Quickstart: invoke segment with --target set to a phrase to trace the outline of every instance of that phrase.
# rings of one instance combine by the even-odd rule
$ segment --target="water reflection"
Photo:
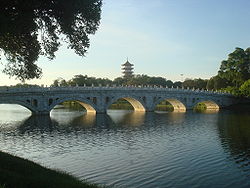
[[[203,109],[205,110],[201,109],[202,110],[198,109],[194,109],[196,110],[192,110],[197,113],[211,114],[217,113],[221,110],[217,109]]]
[[[224,148],[226,150],[231,154],[233,158],[240,168],[241,168],[245,171],[250,171],[250,123],[249,125],[250,119],[250,114],[248,113],[237,113],[227,112],[229,113],[224,113],[219,116],[218,123],[218,128],[222,145]]]
[[[109,110],[108,113],[111,118],[114,122],[115,124],[123,126],[140,126],[144,124],[145,118],[145,112],[127,111],[120,110],[114,111],[116,110]]]
[[[196,113],[191,111],[184,113],[140,113],[132,111],[108,111],[108,114],[90,114],[74,111],[61,110],[51,112],[51,116],[26,116],[17,123],[12,120],[16,113],[12,113],[11,119],[2,118],[8,125],[0,123],[0,148],[5,151],[27,158],[50,167],[69,172],[82,179],[87,179],[92,182],[121,187],[142,187],[146,188],[157,187],[219,187],[249,187],[250,141],[250,114],[242,114],[230,112],[208,113]],[[13,127],[7,131],[1,127]]]
[[[44,116],[31,116],[25,120],[19,125],[17,129],[18,129],[20,134],[24,134],[24,133],[37,131],[44,132],[51,132],[57,129],[57,128],[59,124],[58,122],[50,118],[50,116],[46,116],[46,115]]]
[[[132,126],[130,127],[136,126],[140,126],[144,124],[145,120],[145,113],[135,112],[131,111],[131,112],[120,113],[119,111],[113,111],[108,114],[104,114],[78,113],[70,114],[64,115],[66,114],[47,116],[31,116],[20,123],[18,129],[22,132],[34,130],[34,129],[44,131],[51,131],[61,129],[104,129],[118,127],[122,128],[123,127]],[[152,118],[154,116],[146,116]]]
[[[66,118],[59,119],[57,115],[57,117],[43,116],[31,116],[25,120],[21,122],[18,128],[18,130],[22,133],[29,131],[31,132],[35,130],[37,131],[38,130],[43,132],[49,132],[63,130],[68,130],[68,131],[72,130],[87,129],[91,129],[99,127],[101,128],[105,128],[109,127],[114,124],[108,115],[104,114],[98,114],[94,115],[90,114],[81,114],[83,115],[73,116],[68,115],[68,119]]]
[[[27,132],[37,131],[46,132],[51,132],[55,130],[64,130],[97,129],[95,130],[104,129],[123,129],[141,127],[152,127],[152,123],[156,127],[159,123],[156,122],[167,122],[168,125],[175,125],[182,124],[185,119],[185,113],[149,113],[130,111],[109,110],[108,114],[96,114],[77,112],[70,112],[54,113],[50,116],[34,116],[24,117],[19,121],[14,123],[9,119],[5,119],[6,122],[12,125],[15,125],[13,129],[17,128],[20,134]],[[2,130],[7,127],[3,122],[1,122]]]
[[[14,128],[20,126],[21,123],[31,115],[31,112],[25,108],[19,105],[13,105],[15,104],[10,105],[4,104],[0,104],[0,130],[6,129],[4,130],[16,129]]]

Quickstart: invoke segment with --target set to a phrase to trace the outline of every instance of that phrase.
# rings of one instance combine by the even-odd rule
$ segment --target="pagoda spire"
[[[135,66],[128,61],[128,57],[127,56],[127,61],[123,64],[122,65],[122,69],[123,77],[128,78],[128,77],[132,77],[133,75],[133,68],[134,70],[133,66]]]

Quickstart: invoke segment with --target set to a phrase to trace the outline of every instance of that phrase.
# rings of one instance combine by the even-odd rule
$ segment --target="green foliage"
[[[202,112],[206,111],[207,107],[204,103],[198,103],[194,108],[193,110],[197,112]]]
[[[249,96],[248,80],[250,79],[250,47],[245,50],[244,50],[240,48],[236,48],[234,52],[230,53],[227,60],[223,60],[221,63],[220,70],[218,71],[218,75],[217,75],[213,77],[208,80],[206,88],[210,90],[218,90],[230,93],[236,96]]]
[[[53,84],[50,86],[57,87],[61,86],[62,87],[69,86],[68,82],[64,79],[63,78],[59,78],[55,80],[54,80]]]
[[[234,87],[238,87],[243,84],[246,80],[250,79],[250,48],[248,48],[245,50],[244,50],[240,48],[235,48],[237,49],[233,52],[229,54],[228,59],[221,62],[220,71],[219,69],[218,75],[222,78],[224,78],[228,80]]]
[[[19,83],[14,86],[11,87],[16,88],[27,88],[34,87],[32,88],[37,87],[41,87],[39,85],[31,84],[27,84]]]
[[[105,78],[101,78],[89,77],[86,75],[75,75],[73,78],[68,81],[64,80],[63,78],[59,78],[55,80],[51,86],[57,87],[60,86],[92,86],[92,85],[96,86],[103,85],[101,86],[113,85],[122,86],[120,85],[139,86],[146,86],[144,85],[156,86],[160,87],[160,86],[164,87],[169,86],[167,87],[171,87],[175,84],[170,80],[166,80],[165,78],[161,77],[152,77],[145,75],[136,75],[133,77],[129,78],[119,77],[114,79],[113,81],[109,79]],[[180,85],[183,83],[179,82],[177,83]]]
[[[61,39],[62,40],[68,43],[68,47],[74,50],[77,55],[84,56],[89,46],[89,35],[94,34],[98,27],[100,22],[100,19],[102,0],[45,0],[37,0],[33,1],[27,0],[0,0],[0,60],[3,53],[6,59],[4,72],[10,76],[14,76],[22,81],[27,79],[38,78],[42,75],[42,70],[36,64],[36,62],[41,55],[53,60],[55,57],[55,52],[59,49]]]
[[[91,86],[92,84],[96,86],[103,85],[108,85],[112,83],[112,81],[106,78],[102,78],[88,77],[86,74],[85,76],[81,75],[75,75],[72,79],[68,81],[68,85],[75,86],[82,86],[86,85],[87,86]]]
[[[16,157],[10,155],[2,152],[0,152],[0,185],[4,186],[4,184],[6,188],[46,188],[44,187],[55,188],[97,188],[98,186],[86,183],[79,180],[65,173],[55,171],[45,168],[30,161],[26,160]]]
[[[183,82],[177,81],[173,83],[173,87],[175,88],[179,87],[180,89],[182,87],[182,83]]]
[[[225,88],[223,88],[220,90],[231,94],[237,96],[241,96],[242,94],[238,87],[229,86]]]
[[[73,78],[68,81],[64,80],[63,78],[59,78],[55,80],[51,86],[57,87],[60,86],[93,86],[91,85],[97,86],[101,85],[104,86],[109,85],[126,86],[149,86],[166,87],[170,88],[172,87],[177,88],[177,87],[181,88],[183,86],[191,88],[195,87],[193,88],[205,89],[208,81],[203,79],[185,80],[183,83],[179,81],[173,82],[162,77],[153,77],[146,75],[136,75],[132,77],[128,78],[120,77],[114,79],[113,81],[109,79],[105,78],[101,78],[89,77],[86,75],[75,75]]]
[[[241,85],[241,86],[239,90],[240,90],[241,94],[245,96],[250,97],[250,79],[246,81]]]
[[[225,87],[230,86],[230,84],[228,80],[217,75],[218,76],[211,77],[207,82],[206,88],[209,90],[218,90],[223,88],[227,88]]]
[[[110,104],[112,105],[108,108],[111,109],[121,109],[125,110],[123,109],[128,110],[133,110],[134,108],[127,100],[123,99],[120,99],[115,102],[116,103]]]
[[[173,82],[162,77],[151,77],[147,75],[143,75],[144,74],[140,75],[136,75],[130,78],[119,77],[114,80],[114,84],[121,85],[139,85],[143,86],[147,85],[152,86],[160,86],[164,87],[169,86],[167,87],[172,87],[173,83]]]
[[[170,80],[166,80],[166,85],[169,89],[170,88],[172,87],[174,83]]]
[[[82,105],[75,101],[66,101],[61,104],[66,108],[73,110],[75,110],[82,111],[86,109],[82,106]]]
[[[174,110],[174,109],[173,105],[166,100],[162,101],[158,104],[156,105],[155,110],[158,111],[166,111],[173,112]]]
[[[208,80],[204,80],[200,78],[198,79],[186,79],[182,84],[183,87],[188,88],[202,89],[206,89],[207,84]]]

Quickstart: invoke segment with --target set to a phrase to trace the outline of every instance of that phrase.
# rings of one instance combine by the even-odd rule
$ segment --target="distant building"
[[[133,67],[134,65],[130,63],[129,62],[127,59],[126,63],[122,64],[122,69],[123,77],[132,77],[133,75],[133,70],[134,68]]]

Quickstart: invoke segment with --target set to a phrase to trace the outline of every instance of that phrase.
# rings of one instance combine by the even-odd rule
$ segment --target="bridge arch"
[[[67,98],[58,98],[52,101],[49,107],[49,111],[51,111],[55,106],[67,101],[73,101],[78,103],[86,109],[87,113],[96,113],[96,104],[94,104],[94,102],[89,99],[81,98],[69,97],[65,97]]]
[[[7,100],[5,101],[0,101],[0,104],[16,104],[26,108],[27,109],[32,113],[35,113],[37,111],[36,107],[32,106],[30,103],[22,101],[17,100],[13,100],[9,101],[11,100]]]
[[[106,100],[106,109],[107,109],[114,103],[120,99],[123,99],[130,103],[134,109],[134,111],[139,112],[144,112],[146,111],[144,102],[145,98],[141,97],[143,98],[132,96],[120,96],[118,97],[112,97],[108,99],[110,100]]]
[[[154,105],[154,109],[155,109],[157,105],[164,101],[166,101],[172,105],[173,107],[173,112],[186,112],[186,107],[182,101],[178,99],[172,98],[159,98],[159,99],[155,101]]]
[[[199,100],[193,107],[194,110],[196,106],[200,104],[204,104],[206,108],[205,110],[213,110],[217,111],[221,108],[220,107],[217,103],[212,100]]]

